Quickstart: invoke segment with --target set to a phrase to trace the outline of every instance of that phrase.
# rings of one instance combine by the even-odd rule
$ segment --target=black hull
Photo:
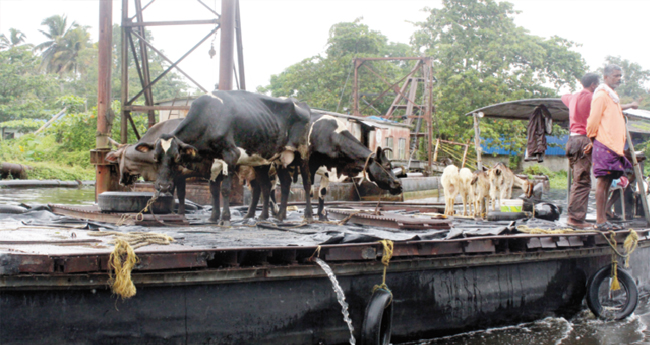
[[[349,333],[330,283],[319,268],[309,265],[300,269],[290,266],[247,268],[224,273],[219,268],[191,271],[135,273],[134,278],[138,289],[136,297],[123,301],[117,300],[105,287],[103,274],[0,276],[3,288],[0,292],[0,344],[340,344],[348,342]],[[581,309],[587,277],[611,259],[609,247],[543,252],[404,259],[392,262],[386,280],[394,295],[393,343],[421,339],[534,320],[551,315],[571,316]],[[364,312],[374,285],[381,283],[381,263],[347,262],[332,266],[346,295],[355,329],[355,337],[359,337]],[[631,272],[643,292],[648,286],[650,267],[650,249],[645,242],[633,255]]]

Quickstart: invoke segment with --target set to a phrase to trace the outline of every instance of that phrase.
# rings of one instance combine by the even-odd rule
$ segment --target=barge
[[[392,344],[535,320],[550,315],[570,316],[583,308],[589,277],[612,261],[611,239],[600,233],[568,232],[561,234],[534,234],[517,231],[525,226],[554,229],[561,225],[542,221],[490,222],[458,219],[451,220],[432,215],[441,205],[385,203],[368,202],[353,210],[343,203],[330,210],[330,219],[355,212],[345,225],[329,223],[302,224],[300,211],[292,212],[288,223],[259,222],[255,225],[242,223],[226,229],[205,222],[209,214],[203,210],[186,216],[189,224],[146,227],[135,224],[118,227],[107,223],[68,217],[61,214],[96,212],[91,206],[81,207],[51,205],[19,214],[3,215],[0,245],[0,344],[349,344],[351,335],[327,274],[313,260],[316,256],[328,263],[346,297],[356,340],[361,338],[367,307],[373,295],[373,287],[384,282],[392,294]],[[138,260],[130,276],[138,291],[132,298],[122,299],[110,292],[108,268],[113,236],[95,236],[114,232],[129,233],[145,231],[167,235],[175,240],[169,245],[153,244],[135,249]],[[643,293],[650,287],[650,232],[639,221],[626,224],[637,229],[638,247],[631,257],[629,272]],[[432,226],[413,230],[400,225],[400,217],[417,217]],[[620,251],[629,231],[619,231],[614,235]],[[390,240],[393,245],[390,254],[380,240]],[[362,218],[372,219],[372,223],[363,226]],[[390,255],[386,267],[381,261]]]

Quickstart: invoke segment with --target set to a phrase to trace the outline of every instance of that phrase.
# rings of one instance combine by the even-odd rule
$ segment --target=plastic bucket
[[[501,204],[500,208],[501,212],[522,212],[523,203],[523,199],[503,199],[505,200],[501,200]]]

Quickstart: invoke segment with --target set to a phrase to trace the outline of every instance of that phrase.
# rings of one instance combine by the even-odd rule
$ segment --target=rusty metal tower
[[[180,68],[179,63],[200,46],[221,28],[220,49],[219,90],[231,90],[233,83],[233,72],[238,75],[238,89],[245,89],[245,81],[239,0],[221,0],[221,14],[216,12],[200,0],[196,0],[205,8],[212,18],[201,20],[144,21],[144,10],[152,11],[155,0],[150,1],[143,7],[140,0],[122,0],[121,37],[120,59],[121,63],[121,142],[126,144],[129,122],[137,138],[141,138],[130,115],[135,112],[148,113],[148,127],[155,125],[155,110],[187,110],[190,106],[155,106],[152,90],[156,83],[171,71],[175,69],[204,92],[209,92]],[[117,189],[116,170],[104,159],[109,150],[108,138],[112,119],[110,107],[112,34],[112,0],[100,0],[100,14],[99,23],[100,31],[98,59],[99,71],[98,104],[98,116],[96,149],[91,150],[91,163],[96,165],[96,196],[102,192]],[[176,61],[172,61],[147,40],[145,28],[152,26],[169,26],[172,25],[213,25],[206,35]],[[149,68],[148,50],[153,51],[171,65],[152,80]],[[128,81],[129,77],[128,62],[130,53],[137,69],[141,87],[134,97],[129,98]],[[237,71],[234,63],[234,54],[235,40],[237,49],[238,65]],[[128,9],[132,1],[136,13],[129,17]],[[145,105],[134,105],[143,96]]]
[[[405,117],[404,123],[410,125],[416,120],[415,130],[411,134],[411,151],[414,147],[419,137],[425,137],[427,147],[428,165],[428,173],[432,172],[432,115],[434,111],[432,96],[433,82],[432,61],[430,57],[381,57],[377,58],[354,58],[353,115],[362,116],[363,112],[392,91],[396,95],[384,118],[394,120],[397,116],[394,110],[404,109],[405,113],[399,117]],[[362,109],[359,109],[359,70],[363,66],[375,76],[389,86]],[[370,65],[374,61],[410,61],[416,61],[415,65],[409,73],[398,81],[393,83],[390,82]],[[423,82],[421,103],[417,103],[418,85]],[[426,123],[426,133],[418,133],[423,119]],[[419,110],[419,115],[415,115],[414,109]],[[414,77],[419,70],[419,77]],[[403,83],[400,88],[399,83]]]

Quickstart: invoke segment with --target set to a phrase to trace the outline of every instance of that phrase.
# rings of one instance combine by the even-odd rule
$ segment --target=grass
[[[532,175],[545,175],[549,177],[550,189],[567,189],[567,182],[568,178],[567,171],[563,170],[556,172],[552,172],[547,168],[543,166],[539,165],[535,165],[529,167],[524,170],[524,173],[532,177]]]
[[[90,163],[90,157],[89,150],[72,151],[64,148],[62,144],[56,142],[54,136],[37,136],[32,134],[28,134],[19,138],[10,140],[4,140],[0,142],[0,161],[3,162],[27,165],[34,169],[28,171],[28,179],[86,180],[95,180],[95,169]]]

